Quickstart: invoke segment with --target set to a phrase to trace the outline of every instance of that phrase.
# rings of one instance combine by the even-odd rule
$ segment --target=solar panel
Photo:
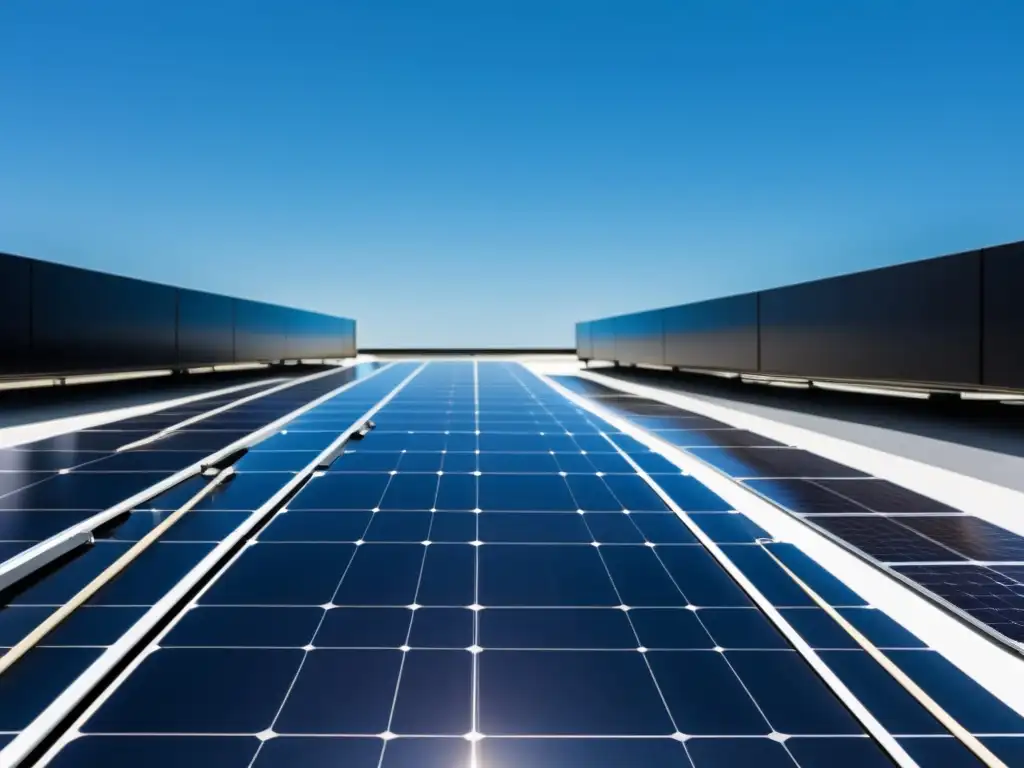
[[[960,513],[956,509],[935,500],[883,480],[848,480],[835,479],[817,481],[818,484],[837,494],[850,499],[871,511],[894,514],[901,513]]]
[[[678,411],[668,411],[657,415],[643,414],[633,416],[632,420],[643,427],[656,431],[662,431],[674,433],[693,430],[702,430],[706,432],[718,428],[728,426],[716,420],[694,415],[679,415]]]
[[[721,428],[699,429],[688,428],[684,429],[675,429],[667,428],[652,430],[661,438],[667,442],[681,448],[694,448],[705,447],[709,448],[774,447],[781,446],[778,442],[765,437],[741,430]]]
[[[988,626],[1015,641],[1024,642],[1024,568],[1008,566],[963,565],[932,565],[896,566],[895,571],[920,584],[978,622]]]
[[[742,447],[738,448],[694,448],[689,452],[735,478],[829,478],[862,477],[864,473],[802,450],[782,447],[753,448]]]
[[[894,520],[869,516],[828,516],[815,519],[815,524],[880,562],[904,563],[961,561],[966,559],[952,549],[918,535],[915,531],[905,528]]]
[[[940,516],[921,516],[898,518],[900,524],[974,561],[1024,561],[1024,538],[978,518],[966,515]]]

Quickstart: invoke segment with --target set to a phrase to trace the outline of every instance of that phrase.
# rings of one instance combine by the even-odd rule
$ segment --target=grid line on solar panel
[[[728,712],[721,712],[714,706],[715,702],[701,701],[702,708],[714,710],[711,717],[707,717],[707,712],[692,712],[693,701],[689,701],[685,695],[681,700],[679,690],[671,684],[666,691],[658,691],[658,679],[652,670],[652,665],[657,666],[662,673],[664,680],[673,680],[678,673],[685,670],[684,674],[689,674],[691,685],[694,681],[689,666],[690,662],[686,662],[678,658],[678,651],[652,652],[642,654],[617,652],[604,650],[588,650],[586,656],[586,672],[581,668],[577,670],[577,665],[585,660],[578,654],[566,649],[556,650],[550,648],[544,651],[531,651],[521,647],[504,651],[489,648],[478,653],[469,652],[470,660],[466,662],[466,651],[443,650],[459,647],[459,644],[445,645],[436,643],[429,645],[432,633],[440,632],[442,636],[447,632],[452,632],[456,635],[461,631],[460,642],[464,641],[466,636],[464,623],[452,617],[464,615],[468,612],[473,615],[473,645],[479,645],[486,648],[486,639],[481,643],[480,624],[490,616],[501,617],[503,612],[529,611],[529,608],[502,608],[489,606],[480,610],[481,595],[480,590],[482,576],[486,587],[487,574],[486,569],[481,573],[479,562],[481,555],[489,551],[493,551],[502,545],[483,544],[472,549],[472,557],[461,560],[459,552],[465,548],[464,544],[447,550],[433,544],[426,546],[406,545],[401,549],[388,545],[373,544],[368,542],[353,548],[354,552],[344,565],[345,572],[337,582],[339,590],[352,574],[364,552],[370,552],[375,547],[386,547],[383,551],[387,556],[388,569],[377,571],[372,568],[359,574],[361,581],[361,594],[369,594],[378,589],[378,598],[382,598],[381,590],[388,591],[402,585],[381,586],[380,577],[388,573],[393,580],[400,574],[408,574],[406,584],[415,589],[412,600],[426,599],[426,591],[434,590],[437,595],[462,593],[466,589],[465,580],[472,583],[472,598],[467,591],[465,599],[473,599],[474,603],[467,606],[460,600],[461,606],[448,613],[443,622],[430,617],[440,617],[432,611],[446,610],[439,606],[411,604],[417,609],[409,612],[409,606],[399,603],[398,609],[409,616],[403,621],[398,621],[396,626],[405,632],[404,638],[407,643],[412,643],[417,631],[417,624],[422,619],[427,646],[410,645],[410,651],[401,652],[401,646],[396,647],[393,643],[400,640],[390,641],[381,646],[369,647],[388,649],[383,651],[369,651],[362,653],[355,653],[354,649],[343,651],[333,651],[317,646],[317,640],[313,640],[313,647],[317,650],[303,651],[303,665],[308,657],[314,657],[318,666],[303,678],[300,669],[296,669],[294,660],[286,661],[284,657],[272,657],[265,654],[258,657],[274,668],[281,667],[280,684],[280,691],[289,680],[293,685],[278,708],[279,714],[295,718],[308,729],[310,722],[316,732],[339,733],[351,732],[356,729],[339,730],[338,723],[343,720],[354,724],[369,723],[373,719],[373,727],[364,732],[370,735],[379,735],[381,731],[373,730],[378,727],[391,729],[403,735],[395,739],[377,739],[371,742],[376,750],[373,765],[378,765],[377,758],[384,760],[378,764],[386,768],[392,765],[398,766],[399,762],[389,763],[388,755],[392,755],[396,761],[400,759],[399,749],[405,747],[416,750],[412,755],[421,754],[418,740],[406,735],[409,730],[404,724],[424,723],[432,739],[444,738],[443,733],[448,733],[453,743],[459,743],[459,737],[464,734],[459,730],[464,727],[468,716],[473,729],[472,734],[488,734],[479,743],[474,738],[471,742],[474,749],[480,747],[480,754],[486,758],[490,754],[498,755],[523,754],[521,740],[500,738],[502,733],[515,734],[516,721],[523,725],[518,730],[528,729],[533,740],[546,734],[555,736],[547,746],[543,747],[537,759],[544,759],[551,756],[551,749],[570,749],[574,743],[583,744],[587,740],[556,738],[567,733],[578,733],[582,735],[598,735],[605,736],[622,731],[633,733],[637,731],[648,733],[652,727],[657,728],[662,737],[648,742],[642,740],[644,744],[656,744],[677,750],[670,753],[675,757],[670,758],[663,754],[646,763],[635,747],[642,741],[628,740],[602,740],[608,749],[614,744],[619,744],[630,764],[671,765],[666,760],[680,761],[697,754],[698,762],[704,759],[700,756],[709,754],[699,742],[708,745],[706,749],[711,749],[713,742],[724,742],[713,746],[717,749],[731,745],[735,746],[738,742],[734,739],[704,740],[697,738],[687,739],[685,744],[671,739],[672,729],[677,727],[672,717],[679,715],[691,720],[697,718],[696,722],[705,717],[707,727],[725,722],[741,729],[755,728],[762,737],[770,732],[771,726],[767,724],[760,709],[762,703],[769,705],[773,717],[785,719],[793,716],[777,698],[772,696],[772,681],[761,678],[762,673],[755,660],[751,667],[751,661],[741,653],[731,653],[704,649],[710,658],[719,659],[713,664],[707,662],[699,666],[701,681],[721,694],[722,690],[719,685],[722,680],[734,681],[727,686],[734,697],[728,704],[742,703],[738,708],[730,708]],[[702,607],[696,612],[680,606],[681,594],[677,586],[675,589],[677,606],[667,617],[644,613],[646,609],[635,607],[628,611],[621,611],[614,604],[605,608],[578,608],[572,610],[586,610],[603,613],[617,618],[615,622],[620,628],[633,625],[642,620],[648,624],[644,631],[649,633],[657,630],[663,623],[666,618],[677,619],[683,616],[690,617],[691,622],[696,621],[703,611],[708,617],[713,616],[715,609]],[[634,705],[632,712],[617,712],[609,714],[595,710],[594,703],[603,699],[600,691],[596,697],[585,692],[583,700],[572,698],[566,702],[567,685],[570,681],[569,673],[574,673],[572,680],[588,679],[588,685],[598,684],[598,691],[602,690],[601,686],[613,685],[620,700],[624,699]],[[340,704],[328,718],[332,721],[326,724],[330,730],[324,731],[316,725],[318,717],[322,721],[324,714],[310,709],[311,702],[317,701],[322,709],[323,698],[320,692],[328,690],[322,686],[326,686],[335,691],[334,680],[343,681],[347,689],[362,691],[379,689],[383,692],[379,698],[375,698],[376,694],[365,696],[350,708]],[[790,754],[800,754],[804,742],[811,742],[823,749],[827,744],[827,750],[833,758],[843,750],[851,749],[848,743],[840,744],[833,735],[827,739],[783,739],[778,741],[762,738],[739,740],[741,743],[754,744],[767,756],[769,749],[776,759],[780,756],[788,760]],[[601,556],[606,546],[592,548],[578,547],[580,551],[592,553],[588,559],[592,565],[602,570],[614,600],[623,599],[615,592],[623,586],[629,587],[629,577],[620,585],[614,577],[619,574],[614,565],[610,567]],[[832,733],[832,731],[820,731],[821,727],[827,726],[833,729],[840,723],[838,730],[854,735],[860,729],[855,727],[852,731],[844,731],[849,725],[849,717],[844,710],[839,709],[846,719],[836,714],[834,707],[838,705],[826,699],[822,710],[825,714],[817,713],[813,723],[818,728],[817,733]],[[466,568],[462,573],[467,574],[462,584],[453,583],[446,579],[439,581],[431,581],[436,573],[448,572],[459,561],[465,562]],[[155,667],[150,666],[148,674],[150,682],[162,680],[166,685],[173,675],[168,673],[183,671],[169,661],[164,667],[173,667],[164,670],[162,678],[153,671]],[[285,737],[261,742],[264,756],[271,755],[270,749],[275,745],[290,744],[296,740]],[[455,686],[464,693],[446,695],[438,683],[451,680],[463,680],[462,685]],[[187,614],[188,620],[195,616],[197,621],[207,611],[223,610],[212,604],[203,604]],[[432,571],[430,562],[437,552],[444,552],[442,559],[449,560],[448,567],[440,571]],[[472,670],[470,686],[480,707],[465,704],[468,698],[471,702],[473,697],[465,697],[466,673],[467,669]],[[514,702],[525,701],[524,695],[528,696],[534,707],[544,711],[538,713],[522,711]],[[332,608],[323,612],[325,616],[337,615],[341,618],[331,620],[338,621],[348,618],[344,613],[347,612],[349,617],[353,614],[345,608]],[[629,548],[652,556],[647,563],[654,563],[657,559],[656,554],[660,548],[645,548],[643,545]],[[222,701],[213,703],[204,713],[207,717],[216,718],[224,705]],[[487,366],[479,366],[487,371],[479,371],[485,383],[483,390],[487,393],[487,385],[495,376]],[[491,514],[498,515],[502,514],[485,511],[481,514],[469,513],[477,527]],[[365,627],[387,630],[387,623],[383,621],[379,623],[361,621],[356,624]],[[245,557],[267,547],[276,546],[264,542],[247,550]],[[350,514],[361,514],[353,511],[353,513],[306,513],[310,515],[325,515],[341,519]],[[759,613],[749,608],[725,608],[718,612],[723,613],[730,611],[748,611],[764,620]],[[436,513],[430,516],[430,527],[427,535],[432,535],[433,527],[444,513]],[[852,741],[869,745],[876,751],[867,753],[876,756],[880,754],[871,742],[860,737],[855,737]],[[634,524],[625,513],[618,511],[608,516]],[[798,666],[796,677],[791,676],[784,685],[792,685],[794,680],[804,680],[799,673],[802,668]],[[513,375],[510,380],[518,384],[519,393],[530,390]],[[373,520],[382,515],[391,514],[401,514],[383,512],[373,513],[366,511],[365,515]],[[596,513],[588,512],[580,518],[585,521],[600,519],[596,517]],[[525,684],[539,679],[544,684],[538,690]],[[272,628],[284,623],[272,622],[264,622],[259,626]],[[554,607],[542,609],[553,612],[552,616],[567,609]],[[386,610],[377,598],[378,608],[364,608],[352,610]],[[290,509],[287,513],[277,519],[282,520],[299,513]],[[477,678],[476,671],[483,662],[486,668],[481,671],[482,681]],[[501,744],[510,745],[520,751],[509,753]],[[506,369],[498,378],[508,381],[510,372]],[[387,486],[385,484],[385,491],[378,497],[377,505],[383,504]],[[153,655],[150,659],[154,659],[174,649],[166,649]],[[519,621],[518,628],[521,632],[523,627],[535,623],[535,619],[527,624]],[[208,665],[204,670],[211,675],[216,675],[216,670]],[[401,679],[404,675],[407,683],[416,683],[411,687],[403,687]],[[434,676],[438,669],[446,672],[440,679]],[[757,692],[757,698],[751,698],[748,688]],[[631,642],[639,642],[634,628]],[[400,475],[389,476],[388,484],[392,483]],[[361,707],[365,712],[349,711],[356,706]],[[700,584],[703,580],[699,573],[694,584]],[[508,402],[508,393],[502,395],[502,401]],[[483,687],[478,693],[477,682],[482,682]],[[785,686],[779,681],[777,690],[782,690]],[[498,631],[500,641],[502,630],[498,626],[494,631]],[[546,719],[536,719],[538,714],[546,715]],[[526,397],[526,401],[536,401],[538,398]],[[650,681],[645,684],[638,682],[646,678]],[[491,729],[492,733],[487,733],[489,724],[494,725]],[[373,557],[367,562],[371,564],[378,558]],[[693,730],[701,733],[701,728],[696,726]],[[502,586],[499,579],[498,585],[507,590],[508,586]],[[778,661],[784,666],[788,666],[788,662]],[[494,709],[500,704],[506,709]],[[468,373],[468,367],[463,369],[463,374]],[[295,669],[294,677],[288,670]],[[640,670],[645,670],[645,675],[639,675]],[[729,676],[728,668],[732,670],[732,677]],[[704,642],[716,642],[713,638]],[[710,665],[711,671],[703,670]],[[667,581],[673,580],[670,573]],[[384,685],[377,685],[382,681],[386,681]],[[383,731],[384,735],[389,735],[389,731]],[[820,685],[813,677],[812,682]],[[211,723],[205,722],[204,729]],[[416,394],[417,387],[410,394]],[[736,672],[736,668],[740,669],[742,674]],[[650,609],[655,613],[660,609]],[[552,640],[551,645],[559,645]],[[255,765],[260,766],[259,758]],[[474,374],[477,366],[473,364]],[[612,689],[604,687],[605,692]],[[244,580],[240,575],[239,583]],[[184,620],[179,627],[185,626]],[[167,641],[171,643],[171,634]],[[680,663],[688,666],[679,667]],[[680,644],[677,638],[675,645]],[[440,490],[440,482],[436,490]],[[666,570],[662,565],[662,573]],[[411,584],[415,577],[415,585]],[[866,756],[865,761],[872,758]],[[503,694],[496,698],[497,693]],[[401,402],[396,398],[396,404]],[[513,630],[517,628],[514,622]],[[259,732],[245,730],[251,733]],[[776,655],[781,652],[773,651]],[[849,742],[850,738],[842,741]],[[391,594],[398,594],[399,590]],[[314,679],[318,675],[321,679]],[[234,568],[240,567],[237,563]]]

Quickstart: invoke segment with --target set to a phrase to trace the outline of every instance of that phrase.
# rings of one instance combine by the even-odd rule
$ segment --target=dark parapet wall
[[[760,292],[760,372],[796,374],[830,378],[933,382],[980,385],[980,252],[972,252],[864,272]]]
[[[593,359],[602,360],[616,360],[615,326],[620,318],[608,318],[602,320],[598,320],[591,323],[591,340]]]
[[[665,364],[673,366],[733,370],[758,370],[758,307],[756,294],[746,294],[660,310],[665,319]]]
[[[235,303],[235,353],[239,360],[252,360],[267,359],[277,349],[283,357],[287,352],[286,309],[254,301],[238,300]]]
[[[236,300],[229,297],[192,290],[180,290],[178,294],[177,351],[179,365],[196,366],[226,359],[235,360],[235,308]]]
[[[593,358],[593,348],[591,332],[591,323],[587,322],[582,322],[576,324],[576,350],[577,354],[580,358],[585,360]]]
[[[1024,242],[962,253],[747,294],[580,323],[577,329],[577,354],[581,359],[611,361],[623,364],[662,364],[674,367],[814,378],[929,384],[970,387],[1024,388],[1024,303],[1020,298],[1024,277]]]
[[[134,370],[159,367],[177,359],[176,340],[176,289],[170,287],[92,271],[42,262],[32,264],[32,343],[31,368],[27,372],[71,371]]]
[[[982,290],[983,318],[982,374],[986,385],[1005,387],[1024,387],[1024,241],[1004,246],[986,249],[982,253]]]
[[[639,364],[662,365],[665,361],[665,334],[663,313],[657,310],[615,318],[614,322],[615,354],[618,359],[620,349],[631,358],[631,362]]]
[[[32,354],[31,261],[4,254],[0,254],[0,372],[12,366],[29,364]]]
[[[348,357],[356,352],[355,320],[169,286],[0,253],[0,375],[11,376],[181,368],[217,364]]]

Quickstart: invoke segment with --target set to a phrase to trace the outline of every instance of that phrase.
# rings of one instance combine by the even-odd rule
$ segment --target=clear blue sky
[[[0,250],[161,281],[354,316],[364,345],[569,345],[576,320],[727,294],[1024,238],[1024,58],[1020,51],[1024,1],[862,0],[835,3],[818,0],[179,0],[6,0],[0,4]]]

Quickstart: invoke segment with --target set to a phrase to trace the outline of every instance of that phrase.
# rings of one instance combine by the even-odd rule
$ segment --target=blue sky
[[[464,0],[176,0],[7,0],[0,5],[0,249],[128,275],[357,317],[362,346],[571,345],[575,320],[717,296],[1024,238],[1024,60],[1019,51],[1024,5],[1018,0],[865,0],[838,4],[816,0]]]

